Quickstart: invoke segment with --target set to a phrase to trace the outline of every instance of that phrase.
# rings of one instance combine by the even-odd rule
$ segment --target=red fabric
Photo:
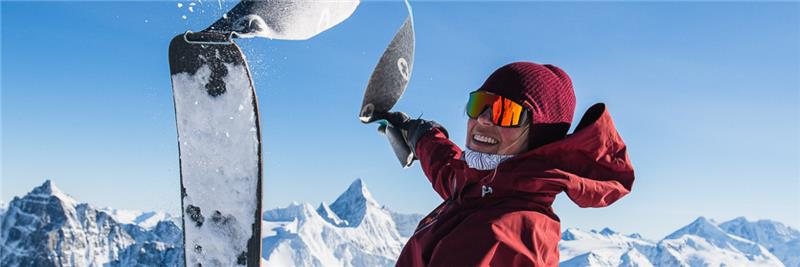
[[[550,206],[558,193],[564,192],[581,207],[603,207],[609,205],[630,192],[634,178],[633,167],[626,152],[626,146],[616,130],[609,114],[601,103],[588,111],[575,132],[565,138],[519,155],[502,163],[494,171],[481,171],[469,168],[461,159],[461,150],[438,129],[430,131],[417,144],[416,149],[422,168],[435,190],[445,201],[421,221],[415,233],[406,244],[397,262],[397,266],[557,266],[559,261],[558,243],[561,238],[560,222]],[[481,197],[482,186],[490,186],[493,192]]]

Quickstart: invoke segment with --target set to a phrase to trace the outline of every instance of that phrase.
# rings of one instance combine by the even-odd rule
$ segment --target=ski
[[[186,266],[260,266],[260,222],[262,191],[262,161],[261,140],[257,102],[252,80],[244,55],[228,34],[202,32],[181,34],[173,39],[168,50],[178,135],[184,239],[184,258]]]
[[[415,38],[412,9],[408,1],[406,0],[405,4],[408,12],[408,16],[383,53],[371,76],[364,94],[359,116],[362,123],[370,123],[378,121],[381,125],[378,130],[386,135],[393,150],[402,167],[407,168],[413,163],[414,156],[399,129],[387,122],[384,117],[386,113],[390,111],[403,94],[411,77],[414,56]]]
[[[233,32],[237,38],[244,38],[261,37],[282,40],[306,40],[340,23],[352,15],[361,1],[355,0],[298,1],[276,0],[242,0],[221,18],[203,31],[210,32]]]
[[[197,33],[189,32],[175,36],[169,46],[169,59],[178,134],[184,245],[184,266],[259,266],[261,261],[262,152],[257,101],[251,75],[244,55],[232,39],[260,37],[284,40],[303,40],[308,39],[340,23],[351,15],[359,4],[359,0],[321,1],[297,1],[243,0],[221,18],[206,29]]]

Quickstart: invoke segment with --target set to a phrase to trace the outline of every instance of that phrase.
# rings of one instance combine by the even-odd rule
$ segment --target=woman
[[[575,108],[575,98],[570,78],[559,67],[528,62],[516,62],[502,67],[495,71],[477,91],[471,93],[467,107],[468,131],[465,151],[461,149],[448,139],[447,131],[435,122],[418,119],[412,120],[402,113],[391,113],[389,121],[403,130],[407,141],[436,192],[443,198],[444,202],[421,221],[416,230],[405,246],[397,262],[397,266],[557,266],[559,261],[558,241],[561,237],[560,223],[551,206],[557,194],[564,192],[580,207],[605,207],[630,192],[634,177],[633,167],[628,158],[625,146],[603,104],[597,103],[587,111],[572,134],[567,135]]]

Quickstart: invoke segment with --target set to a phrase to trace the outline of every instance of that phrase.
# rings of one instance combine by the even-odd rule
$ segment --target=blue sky
[[[800,3],[692,3],[420,2],[414,4],[417,50],[412,81],[395,109],[443,123],[457,144],[463,144],[467,117],[462,113],[468,92],[477,88],[494,69],[509,62],[524,60],[559,65],[573,78],[578,103],[575,120],[593,103],[605,102],[628,148],[638,176],[632,193],[608,209],[579,209],[562,195],[554,205],[564,227],[599,228],[609,226],[622,232],[639,232],[650,238],[660,238],[701,215],[724,221],[741,215],[753,219],[774,219],[800,229]],[[2,201],[22,195],[48,178],[79,200],[95,205],[130,209],[178,211],[179,181],[175,125],[166,49],[171,37],[188,29],[200,30],[217,18],[233,2],[199,1],[191,12],[173,2],[2,2],[2,190]],[[363,178],[379,202],[402,212],[426,213],[440,202],[417,165],[401,170],[384,138],[371,126],[356,120],[364,88],[375,63],[406,15],[402,2],[363,2],[350,19],[309,41],[240,40],[254,75],[260,105],[265,158],[265,207],[281,207],[291,202],[330,202],[356,178]]]

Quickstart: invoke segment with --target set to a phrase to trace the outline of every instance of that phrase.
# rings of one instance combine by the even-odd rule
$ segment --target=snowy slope
[[[397,229],[401,236],[405,238],[409,237],[415,232],[416,228],[419,223],[424,217],[424,215],[418,214],[405,214],[392,211],[384,207],[390,214],[396,225]]]
[[[762,245],[775,255],[788,267],[800,267],[800,231],[788,227],[781,223],[768,220],[761,220],[752,222],[743,217],[740,217],[721,224],[718,226],[726,232],[746,239]]]
[[[562,260],[559,266],[785,266],[796,266],[797,250],[797,231],[778,223],[770,221],[749,222],[741,218],[720,224],[700,216],[699,218],[657,242],[647,241],[637,234],[625,235],[613,231],[607,228],[600,231],[586,231],[570,228],[562,233],[562,240],[559,245]]]
[[[371,194],[361,179],[357,180],[331,204],[322,203],[315,209],[312,205],[294,203],[288,207],[266,211],[264,215],[264,237],[262,243],[262,255],[268,265],[275,266],[393,266],[410,232],[409,225],[414,223],[412,218],[422,218],[418,215],[406,215],[395,213],[381,207]],[[401,220],[399,226],[395,219]]]
[[[109,207],[100,208],[99,210],[111,215],[116,221],[125,224],[133,224],[146,229],[151,229],[157,225],[160,221],[171,221],[177,225],[181,225],[181,218],[177,217],[165,212],[151,211],[143,211],[131,210],[117,209]]]
[[[7,203],[3,202],[5,201],[0,200],[0,222],[2,222],[3,218],[4,215],[7,208]]]
[[[643,253],[649,253],[655,249],[655,244],[636,235],[632,236],[627,236],[606,228],[598,232],[594,230],[588,231],[570,228],[566,230],[562,233],[562,240],[559,244],[560,256],[562,260],[561,266],[652,266],[647,258]]]
[[[176,225],[168,221],[159,223],[149,230],[130,224],[119,223],[107,213],[100,211],[85,203],[80,203],[60,190],[49,180],[21,198],[15,197],[10,203],[0,222],[0,266],[137,266],[182,265],[181,231]]]
[[[704,266],[718,266],[723,264],[737,266],[783,266],[782,262],[774,255],[762,246],[756,243],[734,235],[728,234],[713,222],[702,216],[690,224],[669,235],[658,244],[658,254],[652,262],[657,265]]]

